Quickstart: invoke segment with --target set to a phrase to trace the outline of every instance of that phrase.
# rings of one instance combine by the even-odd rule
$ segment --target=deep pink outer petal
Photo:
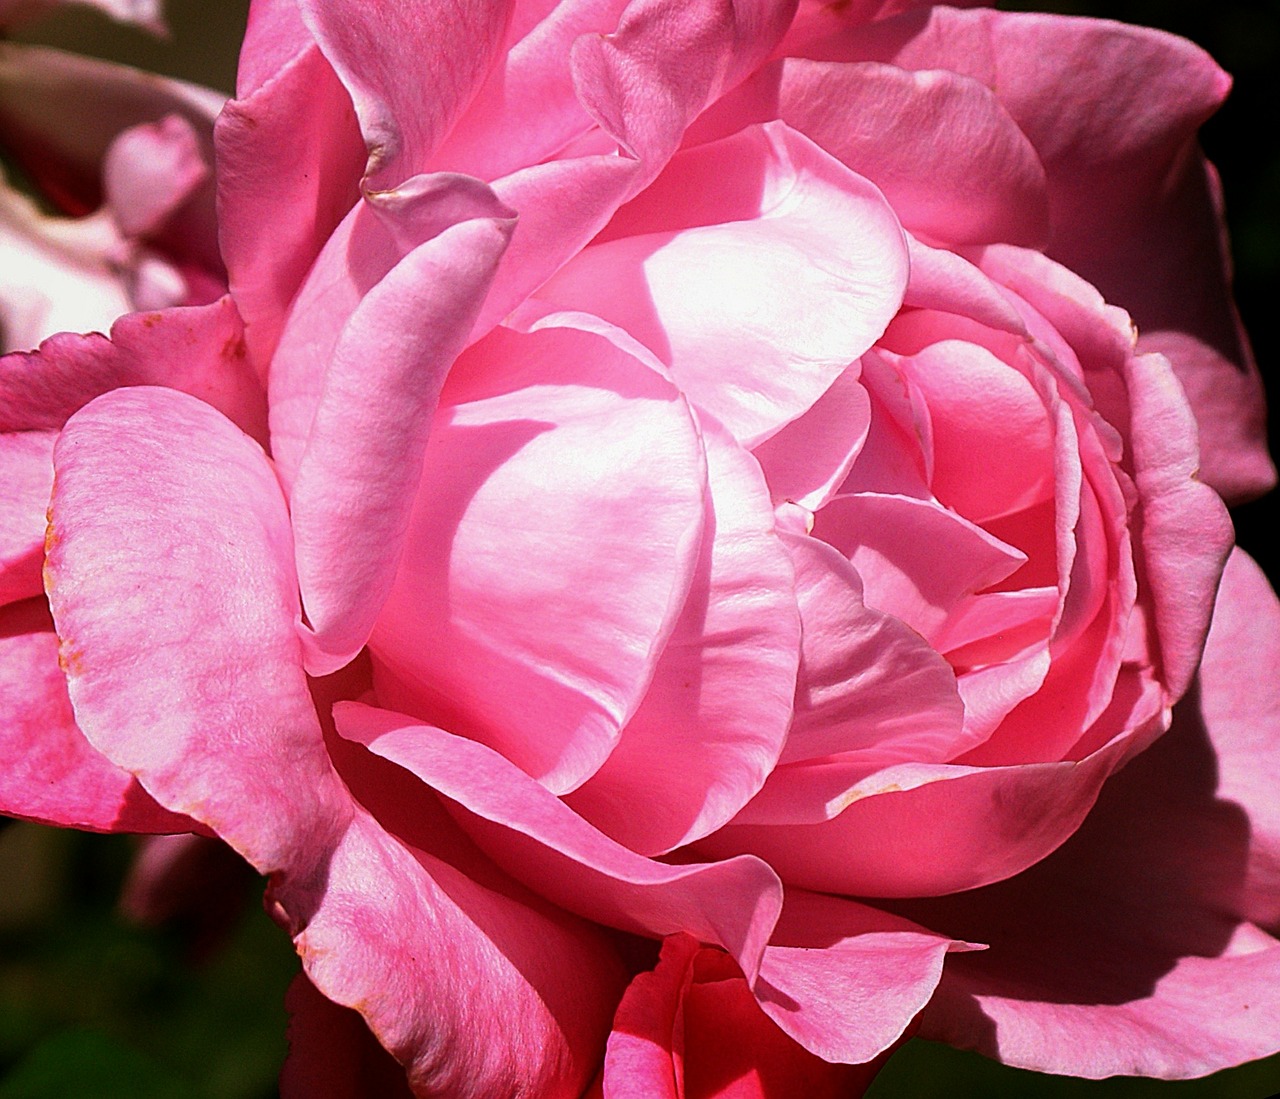
[[[1053,856],[1013,880],[962,896],[902,906],[903,912],[936,928],[989,942],[990,951],[953,960],[923,1023],[923,1035],[980,1050],[1014,1065],[1092,1078],[1122,1073],[1178,1078],[1199,1076],[1280,1050],[1280,944],[1248,920],[1280,921],[1275,788],[1280,749],[1276,733],[1275,685],[1280,679],[1280,606],[1259,569],[1239,552],[1227,566],[1201,677],[1177,708],[1172,730],[1111,780],[1081,830]]]
[[[1280,605],[1263,570],[1241,551],[1236,549],[1227,562],[1198,679],[1199,712],[1217,750],[1219,798],[1242,806],[1249,816],[1249,852],[1241,915],[1274,932],[1280,932],[1280,797],[1280,751],[1276,750],[1280,723]],[[1174,713],[1183,721],[1182,706]]]
[[[140,387],[115,390],[88,405],[69,421],[55,449],[56,483],[51,509],[46,581],[73,703],[89,741],[167,802],[216,825],[219,833],[261,869],[296,864],[298,849],[316,848],[349,811],[322,752],[305,737],[316,724],[289,626],[298,615],[287,515],[277,482],[260,449],[204,403],[169,389]],[[164,675],[148,674],[159,653],[166,653]],[[276,730],[276,735],[246,739],[249,729]],[[265,818],[247,807],[273,805]]]
[[[427,854],[390,834],[358,803],[332,766],[302,668],[297,588],[287,511],[275,474],[260,448],[209,407],[171,389],[139,388],[113,391],[81,410],[66,426],[57,447],[48,583],[76,715],[92,744],[137,777],[166,807],[191,813],[272,878],[270,899],[275,918],[292,931],[311,981],[335,1002],[359,1008],[376,1034],[404,1065],[419,1095],[480,1099],[518,1096],[524,1088],[563,1099],[579,1096],[594,1069],[618,982],[611,947],[597,931],[523,892],[489,868],[484,884],[446,860],[466,853],[439,827],[428,837],[444,854]],[[459,989],[486,989],[491,994],[460,996]],[[378,787],[361,793],[376,802]]]
[[[48,338],[33,352],[15,352],[0,358],[0,431],[58,430],[78,408],[102,394],[124,386],[160,385],[191,394],[218,410],[255,438],[266,440],[266,395],[247,363],[241,321],[234,304],[226,297],[208,305],[123,315],[111,328],[110,340],[97,332],[86,335],[63,333]]]
[[[192,819],[163,809],[145,792],[132,775],[116,766],[92,747],[76,725],[68,697],[66,680],[58,661],[58,644],[44,599],[29,599],[0,609],[0,760],[0,812],[59,826],[106,832],[184,832],[199,827]]]
[[[302,47],[261,86],[228,103],[216,125],[219,232],[231,292],[246,322],[246,340],[256,369],[263,378],[283,327],[286,311],[328,236],[356,202],[364,152],[351,103],[335,74],[313,43]]]
[[[905,227],[932,240],[958,244],[1002,240],[1035,246],[1048,237],[1049,213],[1045,173],[1032,146],[994,94],[978,82],[949,72],[914,73],[876,63],[838,63],[789,58],[768,65],[715,105],[691,127],[688,141],[704,141],[753,123],[781,119],[881,189]]]
[[[45,430],[0,434],[0,605],[37,596],[42,592],[41,570],[43,565],[45,515],[53,480],[52,458],[54,434]]]

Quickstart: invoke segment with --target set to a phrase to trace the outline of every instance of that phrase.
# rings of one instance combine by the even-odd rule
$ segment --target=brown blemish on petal
[[[60,668],[68,678],[78,677],[83,674],[84,670],[83,654],[65,639],[60,637],[58,648],[58,663]]]
[[[238,334],[228,338],[222,348],[221,355],[225,359],[243,360],[247,354],[247,349],[243,334]]]
[[[903,792],[903,788],[898,783],[890,783],[885,786],[873,789],[860,789],[856,787],[839,798],[835,799],[832,803],[836,810],[831,816],[838,816],[856,802],[866,798],[896,792]]]

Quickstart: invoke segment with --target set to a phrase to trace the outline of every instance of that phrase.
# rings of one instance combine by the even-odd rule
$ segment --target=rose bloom
[[[1014,1065],[1080,1076],[1193,1077],[1280,1050],[1280,815],[1280,606],[1257,566],[1235,550],[1225,506],[1270,488],[1259,381],[1232,306],[1216,179],[1194,139],[1229,83],[1200,49],[1167,35],[1104,22],[867,0],[839,5],[693,0],[461,4],[254,0],[236,94],[214,126],[220,250],[229,296],[120,318],[110,337],[60,335],[0,361],[4,472],[2,808],[18,816],[88,829],[218,836],[269,878],[266,904],[301,954],[283,1094],[578,1097],[852,1095],[910,1032],[979,1050]]]

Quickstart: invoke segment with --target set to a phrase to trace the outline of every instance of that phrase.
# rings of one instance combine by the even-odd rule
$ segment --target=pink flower
[[[422,1096],[765,1095],[781,1086],[846,1095],[912,1029],[1028,1067],[1080,1075],[1198,1076],[1279,1048],[1275,781],[1280,602],[1232,541],[1224,504],[1271,487],[1257,377],[1230,304],[1213,179],[1193,135],[1226,91],[1224,74],[1187,42],[1109,23],[905,5],[676,2],[380,6],[303,0],[253,6],[237,93],[216,124],[219,236],[231,295],[214,304],[126,316],[107,339],[63,335],[0,361],[5,471],[13,473],[2,579],[7,812],[84,828],[214,833],[270,878],[268,905],[302,955],[284,1091],[307,1096],[372,1080]]]

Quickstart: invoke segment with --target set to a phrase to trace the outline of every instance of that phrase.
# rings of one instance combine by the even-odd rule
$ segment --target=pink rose
[[[1227,82],[1204,53],[1171,36],[1085,20],[903,5],[639,2],[464,6],[298,1],[254,4],[235,98],[216,124],[219,236],[231,295],[211,305],[126,316],[104,340],[64,335],[0,362],[5,470],[17,473],[3,551],[5,751],[22,763],[0,782],[6,812],[86,828],[216,834],[270,878],[267,904],[302,956],[283,1091],[461,1096],[854,1093],[909,1031],[1029,1067],[1084,1076],[1202,1074],[1279,1049],[1275,775],[1280,602],[1232,541],[1224,504],[1270,487],[1258,381],[1231,307],[1212,176],[1193,139]]]

